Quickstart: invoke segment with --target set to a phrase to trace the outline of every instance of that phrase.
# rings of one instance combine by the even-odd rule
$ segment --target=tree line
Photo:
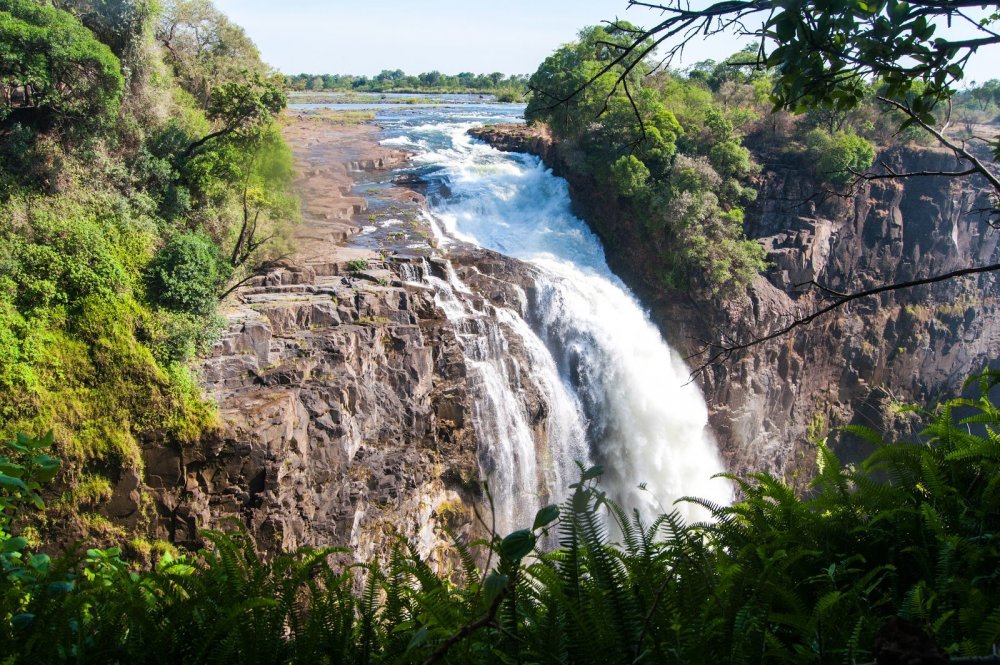
[[[522,95],[526,89],[527,75],[507,75],[503,73],[477,74],[466,72],[450,75],[435,71],[411,75],[398,70],[385,70],[374,76],[330,74],[321,75],[301,74],[284,76],[286,88],[293,91],[382,92],[429,92],[504,93]]]

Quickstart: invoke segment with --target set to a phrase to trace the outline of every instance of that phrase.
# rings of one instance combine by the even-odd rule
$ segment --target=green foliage
[[[165,50],[164,59],[172,68],[180,86],[195,98],[202,107],[210,105],[212,92],[220,83],[245,81],[248,75],[263,75],[268,69],[261,60],[258,49],[239,26],[234,24],[208,0],[165,0],[159,13],[155,33],[156,40]]]
[[[549,123],[558,136],[571,136],[579,134],[591,123],[597,120],[607,98],[616,88],[616,81],[628,65],[636,62],[634,57],[624,59],[621,64],[612,66],[613,61],[618,58],[631,42],[634,26],[623,22],[614,26],[591,26],[580,31],[579,41],[562,46],[544,61],[527,82],[531,92],[524,116],[530,122],[542,121]],[[632,78],[636,79],[647,69],[640,63],[635,66]]]
[[[125,467],[141,468],[140,438],[155,435],[180,444],[192,443],[215,425],[214,413],[184,363],[208,349],[222,328],[214,307],[228,277],[242,278],[280,251],[297,209],[290,190],[293,160],[273,121],[285,102],[247,36],[205,1],[166,3],[158,26],[172,28],[172,41],[154,41],[152,19],[161,6],[141,0],[76,0],[60,3],[0,1],[0,86],[6,95],[0,134],[0,436],[52,430],[56,449],[68,460],[66,496],[89,497],[95,515],[73,526],[109,527],[98,512],[109,494],[90,481]],[[64,528],[57,513],[47,524],[56,530]]]
[[[611,167],[612,184],[621,196],[634,197],[645,191],[650,176],[650,172],[643,162],[633,155],[627,155],[619,158]]]
[[[331,91],[344,93],[369,92],[421,93],[425,92],[446,93],[494,93],[497,101],[502,103],[522,101],[526,88],[526,76],[520,75],[508,76],[500,72],[481,74],[462,72],[456,75],[449,75],[434,71],[409,76],[401,70],[386,70],[373,77],[349,75],[324,75],[298,74],[284,77],[285,88],[295,91]]]
[[[261,130],[267,128],[275,116],[286,107],[287,101],[279,87],[273,82],[255,73],[248,73],[243,80],[226,81],[212,90],[207,110],[208,119],[221,122],[225,133],[236,133],[245,138],[261,134]]]
[[[916,5],[895,0],[859,4],[843,2],[832,5],[817,3],[812,0],[799,0],[785,5],[767,17],[763,30],[777,45],[766,53],[766,65],[776,70],[774,97],[779,106],[799,109],[820,106],[842,109],[855,108],[865,99],[865,78],[877,78],[883,82],[886,96],[907,101],[916,114],[934,124],[930,111],[939,102],[954,95],[954,85],[963,79],[963,64],[972,51],[1000,40],[984,26],[978,36],[985,39],[966,39],[967,35],[949,34],[951,22],[945,27],[935,18],[952,15],[945,7],[926,11]],[[822,19],[814,23],[810,18],[816,12],[822,13]]]
[[[888,443],[862,426],[847,429],[875,446],[871,456],[856,466],[843,466],[824,442],[817,443],[817,475],[805,497],[766,473],[733,480],[740,496],[731,506],[691,499],[711,512],[711,521],[686,525],[675,511],[648,520],[609,501],[599,487],[600,467],[583,470],[563,506],[540,509],[530,528],[472,543],[454,541],[459,569],[435,573],[407,542],[398,539],[385,559],[347,566],[332,565],[334,550],[307,549],[263,559],[243,530],[203,533],[207,547],[197,554],[163,553],[150,569],[135,571],[116,549],[69,553],[54,561],[27,553],[27,539],[0,531],[4,567],[0,580],[0,656],[10,662],[140,662],[536,663],[816,663],[871,662],[876,634],[888,618],[901,617],[922,628],[952,656],[985,655],[1000,638],[1000,618],[994,600],[1000,592],[1000,456],[997,444],[1000,409],[995,397],[1000,373],[987,371],[972,380],[982,389],[980,398],[951,400],[926,416],[927,426],[916,443]],[[24,489],[51,476],[54,460],[40,456],[47,442],[20,438],[16,465],[0,460],[1,526],[6,530],[26,504]],[[544,552],[539,544],[556,537],[559,548]],[[489,571],[476,567],[477,556],[493,563]]]
[[[355,272],[368,269],[368,261],[363,259],[355,259],[347,262],[347,269],[352,272]]]
[[[590,174],[628,207],[627,217],[643,221],[650,243],[659,256],[659,274],[666,286],[683,288],[696,285],[723,297],[740,291],[765,267],[763,247],[743,236],[743,205],[755,199],[755,191],[748,182],[759,170],[734,123],[746,123],[744,115],[716,104],[711,93],[695,82],[664,75],[645,77],[650,68],[630,54],[619,64],[612,64],[636,35],[626,24],[615,28],[588,28],[580,32],[580,41],[563,46],[545,61],[528,82],[532,92],[526,111],[528,121],[549,123],[557,138],[579,148],[585,158],[573,166]],[[625,69],[634,62],[636,66],[626,74]]]
[[[158,251],[149,265],[147,273],[151,294],[158,304],[177,312],[205,316],[215,312],[218,293],[225,280],[217,245],[204,235],[193,233],[182,233],[173,237]]]
[[[875,157],[875,148],[865,139],[852,133],[838,132],[831,135],[818,128],[808,134],[806,138],[809,155],[815,166],[817,175],[830,182],[843,186],[856,178],[856,174],[863,172],[871,166]]]
[[[107,46],[101,43],[70,13],[29,0],[4,0],[0,5],[0,82],[9,103],[0,112],[0,122],[17,121],[42,130],[55,126],[68,132],[78,134],[104,125],[117,114],[124,83],[118,60]]]

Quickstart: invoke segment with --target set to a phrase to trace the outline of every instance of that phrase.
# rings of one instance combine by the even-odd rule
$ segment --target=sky
[[[215,0],[215,5],[245,29],[261,50],[264,60],[284,73],[375,75],[385,69],[415,74],[436,70],[449,75],[465,71],[479,73],[532,74],[544,58],[561,45],[573,40],[581,27],[619,18],[645,27],[654,24],[659,14],[640,7],[629,8],[624,0],[284,0]],[[677,67],[684,67],[705,59],[721,60],[740,49],[748,40],[727,35],[691,41]],[[995,64],[1000,54],[996,48],[990,53],[979,53],[966,69],[965,81],[983,81],[1000,76]]]
[[[658,14],[641,8],[627,9],[626,0],[282,0],[215,0],[215,5],[244,29],[260,48],[264,60],[286,74],[305,73],[377,74],[381,71],[400,69],[409,74],[437,70],[450,75],[465,71],[476,73],[532,74],[544,58],[561,45],[574,40],[580,28],[617,18],[641,25],[652,25]],[[710,45],[696,44],[685,65],[709,58],[719,60],[740,49],[744,41],[728,38]]]

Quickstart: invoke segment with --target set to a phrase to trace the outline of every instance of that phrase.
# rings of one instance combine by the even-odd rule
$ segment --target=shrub
[[[365,270],[368,268],[368,262],[363,259],[355,259],[347,262],[347,269],[352,272],[355,272]]]
[[[884,661],[874,648],[885,625],[914,624],[949,655],[980,656],[990,653],[999,639],[1000,553],[1000,462],[993,439],[1000,424],[1000,408],[990,394],[1000,382],[1000,372],[984,372],[979,378],[981,398],[953,400],[924,415],[926,426],[917,442],[888,443],[863,426],[844,428],[873,444],[874,453],[857,465],[844,466],[824,441],[817,442],[816,477],[805,497],[768,473],[728,478],[739,487],[739,497],[727,506],[690,498],[712,515],[709,520],[687,525],[676,509],[649,520],[614,503],[599,486],[600,466],[584,470],[564,505],[541,508],[530,527],[467,544],[456,538],[453,555],[462,565],[437,574],[410,543],[397,536],[384,559],[340,566],[332,555],[343,550],[302,548],[293,553],[262,557],[246,530],[201,533],[208,545],[196,555],[165,552],[151,569],[136,571],[113,549],[71,553],[53,561],[29,553],[29,539],[11,533],[23,508],[40,504],[39,484],[52,477],[57,463],[43,453],[50,440],[20,439],[0,448],[0,659],[15,663],[58,662],[449,663],[839,663]],[[154,545],[138,541],[133,548],[151,555]],[[542,544],[558,536],[558,550],[546,551]],[[104,519],[88,516],[98,528],[114,528]],[[89,493],[102,494],[107,486],[97,482]],[[479,569],[476,554],[492,568]]]
[[[151,295],[158,304],[173,311],[203,316],[210,314],[215,311],[219,291],[225,280],[225,272],[222,268],[217,246],[206,236],[196,233],[182,233],[173,237],[155,255],[148,269],[148,282]]]
[[[650,172],[643,162],[633,155],[620,157],[611,167],[611,180],[618,193],[623,196],[630,197],[636,196],[645,190],[650,177]]]
[[[846,132],[837,132],[832,135],[818,128],[810,131],[806,138],[809,155],[815,164],[816,172],[818,176],[834,184],[845,185],[853,180],[856,172],[862,172],[871,166],[875,157],[875,148],[869,141],[855,134]]]

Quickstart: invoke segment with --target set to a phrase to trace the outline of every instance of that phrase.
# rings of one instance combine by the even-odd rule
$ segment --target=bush
[[[837,132],[832,135],[818,128],[810,131],[806,138],[809,155],[815,165],[817,175],[827,181],[839,185],[845,185],[855,179],[855,173],[864,171],[872,165],[876,154],[874,146],[864,138],[852,133],[844,132]]]
[[[148,282],[151,295],[159,305],[176,312],[205,316],[214,312],[217,305],[217,297],[226,277],[216,244],[206,236],[196,233],[182,233],[173,237],[154,257],[148,269]]]
[[[650,177],[650,172],[643,162],[633,155],[620,157],[611,167],[611,180],[619,195],[627,197],[632,197],[636,196],[645,190]]]
[[[352,272],[356,272],[368,269],[368,261],[361,259],[355,259],[347,262],[347,269]]]
[[[924,415],[926,424],[919,441],[890,443],[860,425],[844,429],[871,442],[874,453],[856,465],[843,466],[825,442],[816,443],[816,477],[804,498],[774,476],[729,477],[739,488],[739,498],[727,506],[690,498],[712,515],[709,520],[687,525],[675,509],[650,521],[610,501],[599,486],[600,466],[584,470],[564,505],[541,508],[531,527],[467,544],[455,541],[456,569],[436,573],[412,545],[397,536],[384,559],[340,566],[331,555],[342,550],[302,548],[293,553],[261,557],[247,531],[201,532],[208,546],[196,555],[164,553],[153,568],[136,572],[115,549],[71,553],[53,561],[29,553],[29,540],[12,532],[27,505],[40,505],[39,485],[52,477],[57,462],[43,453],[51,441],[20,438],[0,449],[0,658],[6,663],[86,662],[419,663],[767,663],[771,664],[884,662],[874,647],[884,627],[908,622],[951,657],[990,654],[1000,637],[1000,573],[1000,460],[993,437],[1000,424],[1000,405],[989,395],[1000,383],[1000,373],[984,372],[979,378],[981,398],[953,400]],[[558,536],[559,550],[546,551],[542,544]],[[106,491],[100,481],[86,488],[92,496]]]

